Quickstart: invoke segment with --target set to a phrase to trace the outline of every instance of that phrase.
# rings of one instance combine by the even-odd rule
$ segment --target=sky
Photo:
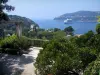
[[[33,19],[52,19],[59,16],[64,14],[66,13],[70,13],[83,10],[94,11],[100,11],[100,0],[9,0],[8,4],[9,4],[15,7],[15,11],[7,12],[9,14],[13,15],[17,15]]]

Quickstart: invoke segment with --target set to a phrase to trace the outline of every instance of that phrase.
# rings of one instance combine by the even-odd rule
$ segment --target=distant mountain
[[[23,23],[23,27],[25,28],[29,28],[31,27],[29,26],[33,24],[37,26],[39,25],[35,23],[35,22],[28,18],[15,15],[8,15],[10,20],[13,21],[22,21]],[[11,29],[12,27],[15,28],[15,25],[11,24],[10,25],[8,24],[3,23],[5,24],[0,24],[0,28]]]
[[[55,20],[59,20],[72,19],[74,21],[88,22],[96,22],[97,20],[97,16],[100,16],[100,11],[80,11],[72,13],[67,13],[53,19]]]
[[[16,21],[20,21],[25,22],[22,24],[26,27],[30,27],[31,24],[37,25],[38,26],[35,22],[28,18],[15,15],[9,15],[10,20],[14,21],[18,20]]]

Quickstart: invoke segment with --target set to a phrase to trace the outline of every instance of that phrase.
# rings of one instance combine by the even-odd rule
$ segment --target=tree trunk
[[[22,26],[20,24],[16,24],[16,33],[19,38],[22,36]]]

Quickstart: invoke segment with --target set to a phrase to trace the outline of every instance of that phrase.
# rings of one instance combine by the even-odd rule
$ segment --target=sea
[[[70,26],[72,26],[74,29],[75,30],[74,34],[84,34],[91,30],[95,32],[95,27],[96,29],[97,22],[73,22],[68,24],[64,24],[64,21],[60,20],[52,20],[48,19],[50,20],[34,20],[34,22],[38,24],[40,28],[48,29],[53,28],[60,28],[62,30],[67,27]]]

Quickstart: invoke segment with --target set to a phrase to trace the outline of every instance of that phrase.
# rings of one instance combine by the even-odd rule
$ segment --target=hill
[[[53,19],[56,20],[60,20],[71,19],[75,21],[89,22],[96,22],[97,20],[97,16],[100,16],[100,11],[80,11],[72,13],[67,13]]]
[[[17,20],[22,21],[24,22],[24,26],[27,27],[25,26],[30,27],[31,24],[37,25],[38,26],[35,22],[28,18],[15,15],[9,15],[10,20],[12,20],[17,21],[15,20],[19,21]]]
[[[28,18],[15,15],[9,15],[9,19],[12,21],[17,21],[15,20],[20,21],[24,22],[23,23],[24,28],[30,28],[30,25],[33,24],[37,26],[38,26],[35,22]],[[8,29],[14,27],[16,26],[11,24],[12,25],[7,24],[9,25],[1,24],[0,25],[1,29],[2,27],[7,29],[8,27]]]

